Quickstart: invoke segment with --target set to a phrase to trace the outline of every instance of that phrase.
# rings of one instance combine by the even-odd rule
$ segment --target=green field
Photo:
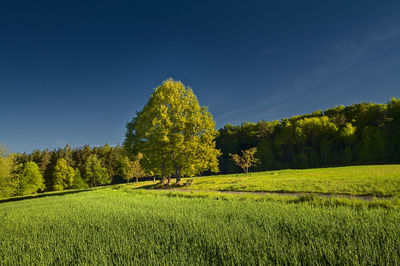
[[[248,177],[241,175],[226,175],[196,178],[193,186],[180,188],[200,191],[173,191],[136,189],[141,188],[155,188],[152,182],[143,182],[78,191],[52,192],[0,201],[0,265],[63,264],[67,265],[84,264],[172,264],[176,265],[201,264],[324,264],[394,265],[400,264],[400,165],[383,166],[364,166],[298,170],[288,170],[253,173]],[[219,193],[212,190],[309,192],[318,193],[345,193],[355,195],[391,195],[390,199],[376,199],[370,200],[296,195],[269,195],[247,193],[241,194]]]
[[[53,194],[40,198],[0,203],[0,260],[2,265],[33,264],[156,264],[289,264],[400,264],[400,213],[397,209],[387,210],[383,208],[317,207],[304,204],[287,203],[271,201],[239,200],[233,195],[222,200],[205,197],[180,197],[180,193],[156,192],[128,189],[107,188],[96,190],[57,195]]]
[[[323,168],[299,170],[285,170],[250,173],[247,177],[243,174],[196,177],[194,183],[189,187],[182,187],[182,189],[228,191],[252,191],[285,192],[312,193],[331,194],[365,195],[378,196],[389,196],[400,195],[400,165],[371,165],[367,166],[357,166],[341,167]],[[138,184],[132,184],[131,187],[142,187],[151,186],[153,182],[141,182]]]

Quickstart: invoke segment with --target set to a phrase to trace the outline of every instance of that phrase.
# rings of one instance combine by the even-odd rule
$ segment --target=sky
[[[206,1],[157,1],[153,0],[141,1],[16,1],[0,1],[0,142],[14,152],[30,152],[35,149],[52,149],[66,146],[77,147],[85,145],[121,144],[124,138],[125,126],[146,103],[154,89],[170,77],[192,88],[202,106],[208,106],[219,129],[228,123],[237,125],[245,121],[274,120],[342,105],[364,102],[386,103],[393,97],[400,97],[400,1],[329,1]]]

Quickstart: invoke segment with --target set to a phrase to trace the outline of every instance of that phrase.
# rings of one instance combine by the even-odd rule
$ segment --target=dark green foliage
[[[88,145],[72,149],[67,145],[63,148],[59,148],[51,151],[47,150],[35,150],[30,154],[25,153],[12,155],[15,157],[15,165],[23,165],[31,161],[37,164],[40,172],[43,176],[47,192],[50,190],[68,189],[72,188],[76,189],[81,188],[87,188],[88,185],[85,181],[86,166],[89,157],[95,155],[97,158],[98,163],[97,165],[102,169],[101,176],[90,181],[92,186],[109,183],[110,179],[121,182],[120,177],[117,175],[118,161],[123,152],[120,146],[112,147],[107,144],[103,146],[91,147]],[[55,172],[57,163],[60,159],[65,160],[67,166],[73,168],[73,169],[69,171],[74,178],[70,178],[70,182],[66,182],[60,183],[60,180],[56,180],[54,173]],[[16,175],[17,176],[21,175],[22,168]],[[15,191],[11,195],[15,195]]]
[[[250,123],[246,122],[238,126],[228,124],[220,130],[216,140],[216,148],[221,150],[222,154],[219,158],[220,172],[225,173],[238,173],[242,171],[231,159],[229,154],[235,154],[256,146],[258,151],[256,157],[260,160],[260,164],[255,167],[255,171],[259,171],[292,168],[303,168],[368,164],[391,164],[400,163],[400,99],[394,98],[386,104],[361,103],[348,106],[339,106],[325,110],[293,117],[279,121]],[[21,172],[16,166],[32,162],[36,163],[45,181],[46,191],[54,188],[54,172],[57,161],[62,158],[66,161],[68,166],[78,170],[84,180],[88,181],[86,173],[86,164],[90,156],[96,155],[102,169],[104,180],[99,182],[95,181],[89,185],[104,184],[122,182],[121,176],[118,175],[119,159],[122,155],[129,155],[136,154],[141,151],[134,144],[134,135],[128,135],[135,120],[127,124],[127,135],[124,150],[120,146],[113,147],[107,144],[103,146],[91,147],[87,145],[73,149],[67,146],[53,150],[34,151],[30,154],[25,153],[8,156],[3,156],[2,163],[4,170],[0,169],[5,173],[0,186],[1,193],[11,195],[16,193],[16,178]]]
[[[383,130],[376,127],[370,126],[366,126],[363,130],[361,135],[361,139],[359,156],[361,161],[365,163],[381,163],[385,162],[385,157],[387,156],[386,147],[386,141]]]
[[[74,178],[72,185],[69,187],[72,189],[85,189],[89,187],[89,186],[82,178],[79,169],[75,169]]]
[[[400,161],[400,104],[400,99],[393,98],[387,105],[386,127],[386,134],[388,141],[387,149],[390,155],[394,161]]]
[[[291,168],[302,168],[381,163],[400,163],[400,99],[393,98],[389,103],[385,104],[362,103],[344,107],[340,106],[325,110],[271,122],[262,121],[255,123],[246,122],[239,126],[233,126],[228,124],[220,130],[217,139],[217,148],[221,150],[223,155],[219,159],[221,173],[236,173],[241,171],[235,166],[228,155],[238,153],[242,150],[257,146],[258,151],[257,155],[261,163],[256,170],[267,170]]]
[[[97,155],[93,154],[88,157],[88,158],[85,163],[84,172],[84,179],[88,185],[89,183],[90,187],[92,187],[102,185],[110,184],[111,182],[111,178],[109,175],[109,173],[105,167],[102,167],[101,162],[97,157]]]

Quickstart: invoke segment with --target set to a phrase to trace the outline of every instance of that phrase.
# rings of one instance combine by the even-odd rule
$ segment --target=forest
[[[362,103],[345,106],[339,106],[324,110],[271,122],[265,121],[260,121],[256,123],[245,123],[236,126],[228,124],[219,130],[219,134],[216,139],[216,147],[221,150],[222,154],[219,158],[219,165],[221,173],[235,173],[240,171],[228,154],[234,154],[253,147],[257,147],[257,156],[261,163],[253,169],[259,171],[291,168],[296,169],[335,166],[345,166],[354,165],[400,163],[400,99],[394,98],[386,104]]]
[[[222,154],[218,157],[219,173],[238,173],[242,170],[236,165],[229,154],[238,154],[242,150],[257,147],[256,156],[260,162],[252,171],[340,166],[351,165],[400,163],[400,99],[394,98],[386,104],[362,103],[345,106],[341,106],[271,122],[261,121],[254,123],[247,122],[236,126],[228,124],[218,131],[216,138],[216,148],[220,150]],[[111,146],[107,144],[103,146],[93,147],[87,145],[73,149],[69,146],[52,150],[35,150],[31,153],[9,153],[4,147],[0,147],[0,196],[4,197],[16,195],[23,195],[46,191],[84,188],[124,182],[124,163],[128,157],[134,161],[124,146]],[[211,174],[206,171],[203,175]]]

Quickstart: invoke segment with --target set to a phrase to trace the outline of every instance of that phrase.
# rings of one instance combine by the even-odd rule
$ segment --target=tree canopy
[[[16,165],[14,160],[14,156],[10,154],[6,146],[5,146],[0,143],[0,198],[2,197],[6,197],[14,195],[16,193],[17,181],[13,172],[15,168]]]
[[[67,164],[67,161],[63,158],[59,158],[61,159],[58,159],[54,169],[53,176],[54,176],[53,181],[53,190],[63,190],[71,186],[74,180],[75,172],[73,168]]]
[[[101,162],[95,154],[91,154],[88,158],[85,164],[84,169],[84,178],[87,183],[92,187],[96,186],[109,184],[111,183],[111,179],[106,168],[101,165]]]
[[[129,182],[130,179],[135,178],[137,183],[139,178],[143,177],[146,175],[144,171],[141,166],[140,161],[143,157],[142,153],[138,153],[137,156],[135,156],[134,160],[130,160],[127,156],[123,156],[120,158],[118,172],[121,177]]]
[[[400,99],[393,98],[386,104],[362,103],[345,106],[338,106],[322,111],[317,111],[310,114],[305,114],[270,122],[266,121],[260,121],[256,123],[245,122],[241,125],[226,125],[220,130],[216,140],[217,146],[223,153],[219,161],[222,173],[234,173],[240,171],[228,154],[235,154],[252,147],[257,147],[258,151],[256,157],[260,159],[260,164],[256,167],[256,171],[291,168],[302,168],[381,163],[400,163]]]
[[[131,155],[139,151],[143,153],[143,165],[146,170],[151,171],[163,177],[168,177],[175,175],[179,184],[181,175],[190,176],[195,175],[207,170],[218,172],[218,157],[221,153],[215,147],[215,138],[217,133],[213,119],[207,108],[200,106],[196,97],[191,89],[187,88],[179,81],[169,79],[163,82],[161,86],[157,87],[144,107],[127,125],[127,130],[124,145]]]
[[[52,150],[35,150],[31,153],[10,153],[5,146],[0,144],[0,197],[16,196],[25,179],[21,177],[28,162],[36,163],[45,181],[46,191],[52,190],[87,187],[89,181],[91,186],[123,182],[119,167],[121,156],[126,156],[133,162],[140,151],[144,155],[140,162],[147,175],[169,177],[179,174],[190,176],[208,169],[215,170],[219,167],[222,173],[237,173],[241,171],[231,158],[230,154],[236,154],[253,147],[258,148],[255,156],[261,163],[254,167],[256,171],[293,168],[328,167],[333,166],[386,163],[400,163],[400,99],[394,97],[387,104],[361,103],[345,106],[338,106],[324,110],[274,121],[245,122],[240,125],[227,124],[217,133],[214,129],[214,122],[206,107],[200,106],[192,91],[179,82],[168,80],[156,89],[146,105],[127,125],[126,135],[123,147],[106,145],[100,146],[86,146],[72,148],[68,145]],[[57,165],[60,159],[65,159],[61,166]],[[31,190],[23,193],[36,193]],[[217,158],[221,149],[222,155]]]
[[[258,148],[254,147],[247,150],[241,150],[242,156],[241,156],[237,154],[230,154],[230,155],[237,166],[241,167],[245,172],[247,176],[248,173],[248,169],[253,166],[259,163],[260,160],[259,159],[255,157],[256,151],[257,153],[257,149]]]
[[[43,176],[39,169],[38,165],[34,162],[27,162],[23,167],[22,173],[19,177],[20,181],[18,187],[18,194],[23,195],[37,193],[35,192],[41,191],[45,189],[45,186]]]

